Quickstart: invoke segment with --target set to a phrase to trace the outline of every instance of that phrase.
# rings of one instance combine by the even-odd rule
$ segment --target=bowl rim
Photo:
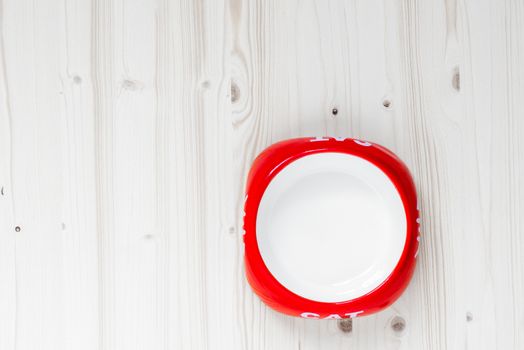
[[[244,258],[247,279],[255,293],[268,305],[278,311],[286,314],[308,318],[339,319],[365,315],[379,311],[390,305],[400,296],[407,286],[414,271],[420,238],[419,233],[420,220],[415,187],[409,170],[400,159],[385,147],[366,141],[350,138],[326,137],[304,137],[282,141],[269,146],[254,160],[247,179],[244,206]],[[400,195],[406,217],[406,239],[401,256],[394,269],[379,286],[365,294],[350,300],[338,302],[323,302],[305,298],[290,291],[273,276],[264,262],[259,249],[256,233],[256,222],[260,202],[267,187],[273,178],[290,163],[305,156],[326,152],[338,152],[360,157],[370,162],[384,172],[393,184]]]

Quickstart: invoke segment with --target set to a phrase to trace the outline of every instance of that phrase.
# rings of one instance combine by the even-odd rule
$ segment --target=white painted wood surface
[[[131,349],[524,349],[524,185],[524,6],[521,0],[440,0],[218,1],[164,0],[0,0],[0,350]],[[275,141],[297,136],[326,134],[357,137],[378,142],[396,151],[410,166],[421,194],[423,242],[416,274],[408,290],[394,306],[379,314],[354,320],[351,332],[342,332],[335,322],[295,319],[277,314],[263,305],[250,290],[243,276],[241,231],[242,191],[249,165],[258,152]]]

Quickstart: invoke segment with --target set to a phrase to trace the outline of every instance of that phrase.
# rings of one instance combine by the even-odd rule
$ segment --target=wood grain
[[[425,1],[407,0],[254,1],[125,0],[0,0],[0,325],[0,350],[65,349],[516,349],[524,349],[524,227],[520,219],[524,214],[524,117],[524,6],[520,1],[458,0]],[[413,282],[398,302],[384,312],[340,325],[336,322],[295,319],[275,313],[259,301],[245,281],[243,267],[242,220],[243,186],[252,159],[268,145],[284,138],[314,135],[352,136],[377,142],[395,151],[409,165],[418,186],[422,216],[422,248]]]

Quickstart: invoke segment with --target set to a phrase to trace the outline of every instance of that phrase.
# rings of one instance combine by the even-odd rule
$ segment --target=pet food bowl
[[[419,238],[418,212],[415,187],[407,167],[390,151],[376,144],[348,138],[317,137],[292,139],[274,144],[261,153],[253,163],[247,182],[244,223],[245,261],[247,278],[254,291],[267,305],[286,314],[308,318],[329,319],[351,318],[376,312],[392,304],[407,286],[414,270]]]

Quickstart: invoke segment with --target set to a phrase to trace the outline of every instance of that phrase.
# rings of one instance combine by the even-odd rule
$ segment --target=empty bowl
[[[244,225],[245,261],[247,279],[254,290],[265,303],[276,310],[290,315],[320,319],[336,319],[357,317],[379,311],[394,302],[407,286],[414,270],[419,240],[419,222],[415,187],[408,169],[391,151],[372,143],[348,138],[316,137],[294,139],[276,143],[265,150],[256,158],[249,173],[246,190]]]

